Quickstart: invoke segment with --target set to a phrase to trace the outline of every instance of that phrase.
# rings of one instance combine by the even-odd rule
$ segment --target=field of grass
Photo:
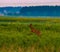
[[[60,52],[60,18],[1,18],[0,16],[0,52]],[[37,36],[35,33],[32,33],[29,27],[30,26],[28,25],[32,23],[34,27],[34,28],[41,31],[41,36]]]

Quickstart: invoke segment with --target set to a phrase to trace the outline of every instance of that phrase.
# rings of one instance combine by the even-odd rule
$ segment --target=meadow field
[[[14,18],[10,17],[12,18],[4,17],[0,17],[0,52],[60,52],[60,18],[36,18],[38,17],[34,18],[25,18],[23,17],[24,18],[19,17],[21,18],[17,17],[19,18]],[[36,36],[38,35],[32,32],[31,31],[29,25],[29,24],[33,24],[33,27],[41,32],[41,35],[40,36]]]

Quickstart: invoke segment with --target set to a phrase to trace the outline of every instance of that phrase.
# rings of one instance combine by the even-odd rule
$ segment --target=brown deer
[[[29,25],[29,26],[31,30],[31,32],[32,32],[38,35],[38,36],[41,35],[41,32],[38,30],[34,28],[32,24]]]

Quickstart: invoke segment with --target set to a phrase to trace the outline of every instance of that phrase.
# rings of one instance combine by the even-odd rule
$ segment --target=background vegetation
[[[60,52],[60,18],[2,18],[4,17],[0,18],[0,52]],[[30,25],[32,22],[33,26],[33,27],[41,32],[41,35],[39,36],[37,36],[37,34],[31,32],[29,27],[29,23]]]

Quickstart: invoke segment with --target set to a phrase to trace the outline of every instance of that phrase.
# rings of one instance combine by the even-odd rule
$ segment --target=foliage
[[[51,51],[53,48],[56,52],[57,48],[58,50],[60,46],[60,22],[59,19],[51,19],[53,20],[49,19],[43,19],[45,18],[41,19],[42,18],[39,19],[37,20],[38,22],[35,23],[34,19],[32,20],[33,19],[28,19],[33,21],[31,22],[27,22],[27,23],[23,20],[21,23],[19,20],[15,22],[9,22],[11,21],[7,22],[3,22],[5,21],[0,22],[0,48],[4,47],[3,46],[10,47],[13,46],[11,45],[16,46],[16,50],[18,46],[18,49],[20,46],[21,50],[23,47],[25,51],[25,47],[27,49],[28,47],[28,50],[30,46],[33,50],[34,47],[35,51],[37,51],[38,52],[43,51],[41,52],[45,51],[43,50],[48,51],[46,50]],[[32,23],[34,28],[41,31],[41,36],[37,36],[37,34],[31,32],[29,26],[30,23]],[[42,19],[44,22],[41,21]],[[40,22],[38,21],[39,20],[40,20]],[[59,22],[57,22],[58,20]],[[53,22],[54,21],[56,22]],[[37,50],[38,48],[38,51]]]

